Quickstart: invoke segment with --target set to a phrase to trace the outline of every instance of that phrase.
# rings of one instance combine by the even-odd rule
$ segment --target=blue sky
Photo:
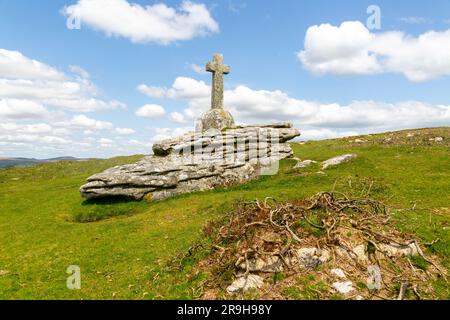
[[[450,2],[443,0],[432,1],[269,1],[246,0],[196,1],[187,3],[196,11],[190,15],[181,9],[183,1],[110,0],[109,5],[98,11],[92,3],[106,0],[44,0],[40,1],[0,0],[0,48],[4,53],[0,57],[0,81],[0,157],[23,156],[41,158],[66,155],[103,157],[137,153],[149,153],[153,141],[190,130],[195,120],[208,106],[207,93],[211,74],[195,72],[195,66],[203,68],[216,52],[223,53],[225,62],[231,66],[231,74],[226,77],[225,106],[230,109],[238,121],[246,123],[291,120],[303,133],[303,139],[317,139],[432,125],[450,125],[448,88],[450,84],[450,64],[443,57],[449,57],[450,27]],[[173,12],[174,18],[158,20],[158,30],[141,31],[162,13],[145,14],[146,6],[162,5]],[[381,30],[366,30],[368,5],[377,5],[381,11]],[[68,5],[80,10],[81,29],[69,30],[66,25]],[[36,77],[30,60],[34,60],[64,75],[49,80],[44,73]],[[81,85],[79,92],[71,92],[70,101],[59,102],[66,89],[50,89],[62,82]],[[90,111],[82,104],[89,99],[97,99]],[[27,88],[34,90],[32,94],[23,89],[20,81],[32,81]],[[138,85],[161,90],[156,95],[153,90],[137,90]],[[37,97],[34,88],[44,88],[48,90]],[[177,28],[176,23],[192,32],[185,34]],[[148,110],[136,116],[136,111],[146,105]],[[115,5],[131,9],[113,11]],[[130,3],[141,13],[135,16]],[[81,68],[90,75],[79,75]],[[35,111],[27,113],[28,104]],[[361,119],[370,114],[372,119]]]

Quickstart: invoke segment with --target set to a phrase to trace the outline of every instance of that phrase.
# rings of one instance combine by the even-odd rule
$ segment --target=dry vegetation
[[[425,256],[421,248],[427,244],[420,244],[417,238],[412,235],[399,232],[391,224],[390,211],[384,204],[366,197],[351,198],[344,194],[335,192],[317,194],[306,200],[279,203],[270,197],[262,201],[240,203],[229,214],[225,223],[221,222],[212,223],[205,228],[206,235],[212,238],[211,255],[200,263],[201,269],[211,274],[209,281],[202,283],[202,288],[196,288],[202,298],[222,298],[228,296],[226,288],[236,276],[245,276],[251,273],[261,275],[265,280],[265,285],[252,293],[263,299],[276,299],[289,298],[289,291],[293,288],[304,290],[298,283],[308,275],[310,280],[304,283],[312,293],[312,298],[328,299],[340,297],[331,284],[341,281],[352,281],[354,289],[340,298],[358,299],[403,299],[407,297],[416,299],[433,298],[434,294],[431,281],[441,277],[447,282],[447,276],[436,256]],[[330,270],[340,268],[345,274],[345,279],[339,277]],[[245,298],[249,294],[241,293],[230,296],[236,298]]]

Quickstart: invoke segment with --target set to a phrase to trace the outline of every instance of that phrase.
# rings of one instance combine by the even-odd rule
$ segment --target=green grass
[[[81,162],[60,162],[24,168],[0,169],[0,270],[9,271],[7,275],[0,275],[0,299],[176,299],[196,297],[196,287],[206,280],[204,274],[195,272],[198,262],[207,252],[201,250],[182,260],[183,268],[179,271],[172,271],[166,266],[176,255],[185,253],[193,244],[202,241],[202,228],[208,221],[220,218],[238,200],[271,197],[284,200],[308,197],[320,191],[339,190],[356,196],[369,190],[372,197],[384,201],[395,209],[394,221],[402,231],[416,235],[426,242],[441,239],[428,248],[429,252],[439,255],[448,270],[450,253],[449,224],[449,207],[450,171],[449,150],[450,128],[414,131],[421,133],[412,139],[400,138],[390,145],[379,143],[388,134],[367,136],[368,143],[361,144],[349,143],[349,139],[332,140],[293,145],[296,156],[302,159],[322,160],[345,153],[356,153],[360,156],[351,163],[327,169],[325,175],[318,174],[319,164],[306,169],[292,169],[295,160],[282,160],[278,175],[264,177],[241,186],[186,195],[154,203],[125,201],[121,199],[101,201],[83,201],[77,190],[87,177],[115,165],[135,162],[140,156]],[[81,267],[82,290],[66,289],[67,267],[74,264]],[[442,282],[436,282],[435,287],[442,298],[448,298],[448,291]],[[428,137],[445,136],[444,143],[429,143]],[[405,137],[408,132],[399,132],[393,137]],[[426,267],[421,260],[413,263],[419,267]],[[76,221],[95,221],[82,224]],[[313,289],[309,298],[314,298]]]

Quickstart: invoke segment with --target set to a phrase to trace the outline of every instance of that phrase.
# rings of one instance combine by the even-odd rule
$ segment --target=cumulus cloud
[[[88,117],[84,115],[76,115],[67,123],[70,125],[79,128],[88,128],[91,130],[108,130],[113,128],[113,124],[109,122],[96,120]]]
[[[33,101],[21,99],[0,99],[0,115],[2,119],[34,119],[43,117],[49,113],[47,109],[43,105]]]
[[[137,89],[138,91],[150,97],[155,98],[161,98],[165,97],[167,92],[167,88],[164,87],[148,86],[144,84],[142,84],[137,87]]]
[[[156,118],[161,117],[165,115],[165,110],[162,106],[154,104],[146,104],[138,109],[135,114],[140,117],[149,118]]]
[[[162,140],[167,139],[173,138],[184,134],[188,132],[192,131],[193,127],[183,127],[169,128],[165,127],[167,128],[152,128],[153,135],[151,140],[154,142]]]
[[[68,71],[64,72],[44,63],[30,58],[17,51],[0,49],[0,142],[2,153],[9,156],[45,157],[68,155],[89,157],[96,156],[109,156],[123,154],[142,153],[143,149],[128,144],[129,136],[137,133],[131,128],[115,128],[111,122],[99,120],[80,113],[126,108],[124,103],[114,100],[108,101],[100,98],[100,92],[91,81],[89,73],[79,66],[73,65],[69,66]],[[118,134],[114,144],[99,151],[97,140],[102,138],[107,139]],[[90,140],[91,136],[96,136],[95,140]]]
[[[150,97],[155,98],[166,98],[183,100],[188,99],[194,99],[199,98],[206,97],[210,94],[211,90],[209,86],[203,81],[198,81],[194,79],[186,77],[177,77],[171,87],[171,88],[162,87],[158,86],[150,86],[142,84],[137,87],[138,91]]]
[[[116,100],[106,101],[98,98],[99,93],[96,87],[89,79],[89,73],[78,66],[70,66],[69,70],[76,75],[73,77],[43,63],[29,58],[19,52],[0,49],[0,103],[11,105],[17,105],[19,102],[24,104],[24,107],[17,106],[17,108],[31,108],[31,104],[39,105],[43,108],[48,107],[58,108],[64,110],[79,112],[91,112],[101,110],[107,110],[125,108],[125,104]]]
[[[145,43],[154,42],[164,44],[169,44],[173,42],[187,40],[219,31],[218,23],[214,20],[206,6],[188,1],[183,1],[178,8],[173,8],[161,3],[144,6],[124,0],[79,0],[76,4],[64,7],[62,13],[67,17],[76,17],[80,19],[81,24],[103,32],[108,36],[114,36],[126,38],[135,43]]]
[[[25,56],[21,53],[17,51],[12,51],[4,49],[0,49],[0,78],[18,78],[32,80],[62,80],[66,79],[65,74],[50,66],[36,60],[30,59]]]
[[[350,104],[326,103],[297,99],[280,90],[256,90],[241,85],[224,91],[225,106],[235,117],[238,123],[252,123],[284,121],[291,121],[304,132],[303,138],[313,139],[330,138],[400,129],[446,125],[450,124],[450,106],[438,106],[416,101],[407,101],[395,103],[388,103],[373,101],[354,101]],[[210,108],[210,87],[195,79],[185,79],[180,83],[189,83],[190,85],[182,88],[182,96],[188,106],[181,112],[174,112],[169,115],[174,122],[189,121],[193,122]],[[166,95],[166,99],[181,99],[179,95]],[[206,89],[199,94],[198,88],[206,85]],[[179,90],[180,82],[175,81],[173,85],[177,84]],[[174,89],[173,87],[165,90],[169,92]]]
[[[189,65],[189,69],[190,69],[195,72],[195,73],[200,74],[202,75],[207,74],[207,70],[206,72],[205,67],[195,64],[191,64]]]
[[[415,82],[426,81],[450,74],[450,30],[442,31],[430,31],[422,34],[417,37],[411,36],[399,31],[376,33],[371,33],[360,21],[347,21],[338,26],[333,26],[329,24],[322,24],[309,27],[305,35],[304,50],[298,53],[298,57],[306,69],[314,73],[321,74],[329,73],[339,75],[354,74],[401,73],[410,80]]]
[[[130,135],[135,133],[137,132],[133,129],[129,128],[116,128],[115,130],[118,134],[123,135]]]
[[[186,121],[185,116],[181,113],[177,112],[173,112],[169,114],[171,115],[170,116],[171,120],[177,123],[185,123]]]

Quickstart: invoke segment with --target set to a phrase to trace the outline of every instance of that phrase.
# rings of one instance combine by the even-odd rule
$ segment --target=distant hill
[[[1,157],[0,160],[0,168],[4,168],[20,166],[29,166],[44,163],[54,162],[61,161],[79,161],[88,160],[86,159],[77,158],[69,156],[63,156],[65,157],[60,157],[45,159],[25,158],[21,158]]]

